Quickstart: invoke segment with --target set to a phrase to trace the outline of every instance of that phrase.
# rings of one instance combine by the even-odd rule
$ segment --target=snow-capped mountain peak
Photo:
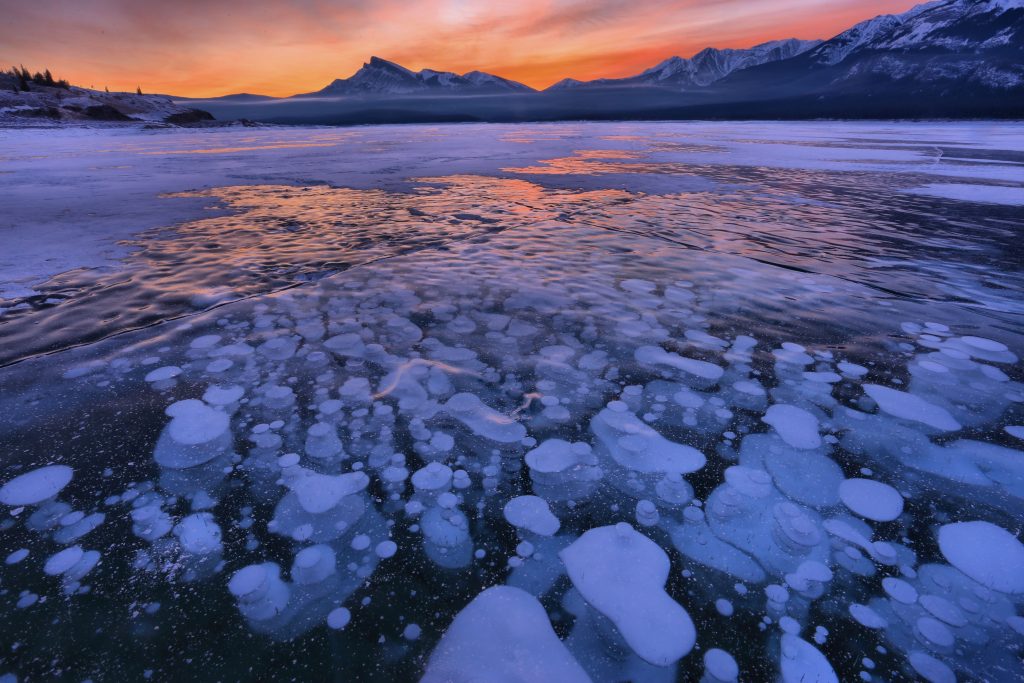
[[[425,69],[415,72],[396,63],[374,56],[348,79],[337,79],[322,90],[301,96],[387,95],[424,93],[439,90],[468,94],[497,91],[515,91],[528,92],[533,90],[523,84],[479,71],[473,71],[461,76],[453,72]]]
[[[896,15],[881,15],[860,23],[827,41],[811,53],[817,63],[831,66],[841,63],[854,53],[863,50],[950,50],[971,49],[984,43],[978,36],[991,34],[993,25],[999,25],[997,33],[1001,32],[1002,38],[998,44],[1007,44],[1012,35],[1024,36],[1019,33],[1020,22],[1007,21],[1006,13],[1024,9],[1024,0],[936,0],[915,7],[904,13]]]
[[[583,87],[634,86],[656,86],[684,90],[708,86],[735,71],[770,62],[791,58],[817,46],[822,41],[812,40],[785,39],[763,43],[747,49],[729,49],[705,48],[689,59],[673,56],[636,76],[624,79],[603,79],[582,83],[568,78],[549,89],[562,89]]]

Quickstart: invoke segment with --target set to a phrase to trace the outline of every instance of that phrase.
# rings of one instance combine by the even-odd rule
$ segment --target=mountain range
[[[1024,118],[1024,0],[934,0],[900,14],[876,16],[825,40],[786,39],[763,43],[747,49],[704,49],[689,58],[674,56],[634,76],[584,82],[567,78],[540,92],[510,79],[478,71],[461,74],[430,69],[415,71],[374,56],[349,78],[339,78],[318,91],[277,98],[242,93],[209,99],[174,98],[177,106],[205,110],[220,120],[246,119],[280,124],[334,124],[485,121],[494,122],[570,120],[736,118],[769,119],[842,118]],[[24,111],[51,111],[53,104],[28,102],[36,94],[17,94],[15,86],[0,104],[0,114],[17,115]],[[144,102],[120,93],[117,98],[82,89],[71,89],[104,105],[143,108]],[[52,96],[61,103],[67,95],[61,90]],[[66,117],[79,116],[70,108]]]
[[[633,86],[650,87],[667,87],[679,90],[687,90],[709,86],[736,71],[771,62],[788,59],[822,44],[822,40],[801,40],[794,38],[763,43],[748,49],[727,49],[705,48],[689,59],[674,56],[635,76],[617,79],[601,79],[585,82],[567,78],[551,86],[548,91],[570,90],[584,88]]]
[[[1024,87],[1024,0],[936,0],[895,15],[883,15],[866,20],[827,40],[801,40],[793,38],[766,42],[748,49],[704,49],[689,58],[674,56],[639,74],[624,78],[583,81],[566,78],[546,89],[545,94],[628,88],[660,88],[682,93],[709,90],[743,98],[787,95],[838,94],[909,88],[913,90],[969,87],[982,90],[1011,91]],[[461,75],[428,69],[416,72],[375,56],[350,78],[337,80],[321,90],[295,97],[516,94],[536,92],[522,83],[478,71]]]

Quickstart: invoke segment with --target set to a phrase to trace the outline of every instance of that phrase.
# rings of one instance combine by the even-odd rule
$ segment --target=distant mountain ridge
[[[992,93],[1024,88],[1024,0],[934,0],[897,15],[881,15],[861,22],[827,40],[782,39],[767,42],[745,49],[705,48],[689,58],[674,56],[634,76],[587,81],[565,78],[542,92],[552,94],[643,88],[685,93],[703,93],[737,100],[862,94],[906,88],[937,94],[964,84]],[[373,57],[350,77],[336,80],[320,90],[292,96],[296,98],[378,98],[534,94],[538,91],[521,83],[478,70],[461,74],[430,69],[414,71],[379,57]],[[258,99],[254,96],[231,95],[223,99]]]
[[[761,118],[765,119],[840,118],[969,117],[1024,118],[1024,0],[934,0],[900,13],[867,19],[824,41],[791,39],[766,42],[747,49],[704,49],[689,58],[672,57],[632,77],[591,81],[564,79],[540,93],[512,80],[480,72],[461,74],[426,69],[416,72],[375,56],[348,79],[339,79],[315,93],[261,102],[207,100],[204,106],[225,116],[283,123],[324,122],[329,123],[471,121],[535,121],[591,119]]]
[[[472,71],[462,75],[429,69],[414,72],[393,62],[374,56],[349,78],[336,80],[321,90],[297,95],[294,97],[327,97],[351,95],[399,95],[425,93],[470,94],[524,92],[535,92],[532,88],[514,81],[479,71]]]
[[[729,49],[705,48],[689,59],[674,56],[635,76],[616,79],[598,79],[593,81],[583,82],[572,79],[566,79],[550,87],[549,91],[583,88],[638,86],[670,87],[681,91],[709,86],[736,71],[771,62],[789,59],[822,44],[822,40],[803,40],[792,38],[763,43],[747,49]]]

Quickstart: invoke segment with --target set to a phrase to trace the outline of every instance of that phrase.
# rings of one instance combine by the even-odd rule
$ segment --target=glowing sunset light
[[[198,97],[244,92],[283,96],[320,89],[336,78],[348,77],[374,54],[415,70],[426,68],[459,72],[481,69],[541,89],[566,76],[582,80],[633,75],[673,55],[690,56],[704,47],[738,48],[780,38],[828,38],[859,21],[879,14],[903,12],[917,3],[912,0],[523,0],[513,3],[464,0],[308,0],[292,2],[225,0],[184,0],[173,3],[141,3],[130,0],[55,0],[9,4],[0,23],[0,65],[23,63],[31,69],[48,68],[77,85],[132,91],[138,84],[146,92]]]

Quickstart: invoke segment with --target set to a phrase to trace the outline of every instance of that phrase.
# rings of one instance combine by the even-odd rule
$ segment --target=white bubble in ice
[[[12,506],[35,505],[54,497],[71,481],[73,474],[72,468],[62,465],[51,465],[27,472],[16,477],[0,487],[0,502]]]
[[[897,519],[903,511],[903,499],[897,490],[886,484],[872,480],[860,478],[845,479],[840,485],[839,490],[840,499],[850,510],[864,518],[876,521],[891,521]]]
[[[166,366],[150,371],[145,377],[145,381],[153,383],[154,382],[158,382],[174,378],[182,373],[182,368],[175,366]]]
[[[1000,527],[985,521],[971,521],[949,524],[941,527],[938,532],[939,549],[948,562],[970,578],[990,589],[1013,594],[1024,593],[1024,546],[1014,535]]]
[[[375,548],[375,552],[378,557],[385,559],[392,557],[397,553],[397,544],[394,542],[389,540],[378,543]]]
[[[814,449],[821,445],[818,419],[811,413],[801,408],[785,404],[775,404],[770,407],[762,419],[766,423],[772,426],[782,439],[792,447],[800,449]]]
[[[946,409],[928,402],[916,395],[873,384],[868,384],[863,386],[865,391],[877,404],[882,411],[895,417],[906,420],[920,423],[941,431],[953,431],[960,430],[961,426]]]
[[[589,605],[609,619],[636,654],[646,661],[657,666],[666,666],[677,661],[693,648],[696,638],[696,629],[686,610],[663,590],[670,568],[668,556],[657,544],[625,523],[589,530],[559,554],[575,587]]]
[[[339,607],[331,611],[327,616],[327,623],[329,627],[336,630],[341,629],[348,625],[351,619],[351,614],[349,610],[343,607]]]

